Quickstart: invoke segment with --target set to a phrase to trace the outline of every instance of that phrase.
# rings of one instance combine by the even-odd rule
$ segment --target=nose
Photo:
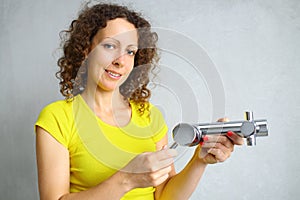
[[[117,67],[123,67],[125,65],[126,55],[124,54],[122,55],[121,55],[112,62],[112,64],[116,66]]]

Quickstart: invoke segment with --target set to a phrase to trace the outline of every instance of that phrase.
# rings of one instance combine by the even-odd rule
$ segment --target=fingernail
[[[227,134],[229,137],[233,135],[233,132],[232,131],[228,131]]]
[[[162,150],[167,148],[167,145],[164,145],[162,148]]]
[[[208,141],[208,136],[204,136],[203,139],[203,141]]]
[[[199,145],[200,143],[200,146],[203,146],[204,142],[202,141],[200,141]]]

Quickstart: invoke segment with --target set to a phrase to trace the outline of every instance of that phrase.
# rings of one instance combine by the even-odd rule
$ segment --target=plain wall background
[[[195,0],[183,1],[176,0],[152,1],[140,0],[142,1],[119,1],[140,12],[155,26],[170,29],[180,36],[184,35],[206,52],[220,75],[224,89],[223,114],[231,119],[242,119],[244,110],[253,110],[255,117],[268,119],[271,134],[266,138],[258,138],[256,147],[236,147],[230,159],[224,163],[208,166],[200,184],[190,199],[239,199],[250,200],[259,199],[288,200],[297,199],[300,195],[300,163],[298,153],[300,142],[299,127],[300,111],[300,3],[296,0],[281,1],[277,0],[244,0],[217,1],[213,0],[199,1]],[[0,4],[0,84],[1,88],[0,109],[0,199],[38,199],[35,154],[35,139],[33,125],[42,107],[51,102],[62,98],[58,91],[58,82],[53,74],[57,71],[56,62],[58,57],[59,31],[67,28],[72,19],[76,17],[82,1],[74,0],[61,1],[55,0],[32,1],[2,0]],[[170,87],[179,88],[183,95],[175,94],[170,90],[159,90],[164,87],[156,87],[157,93],[152,99],[162,110],[171,129],[179,119],[204,122],[214,120],[213,109],[209,88],[205,79],[199,79],[200,75],[193,77],[192,67],[176,55],[166,53],[161,62],[169,66],[162,71],[160,77]],[[175,164],[180,170],[194,150],[179,148],[180,156]],[[182,78],[184,84],[177,81],[172,82],[168,73],[173,66],[177,71],[177,78]],[[182,86],[191,88],[191,91],[180,89]],[[179,101],[172,101],[174,96],[180,97]],[[193,48],[190,53],[197,55]],[[170,75],[176,75],[173,69]],[[180,105],[181,109],[172,106]],[[189,46],[181,46],[188,50]],[[177,40],[172,41],[175,45]]]

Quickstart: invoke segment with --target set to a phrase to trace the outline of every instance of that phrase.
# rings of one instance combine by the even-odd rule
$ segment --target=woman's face
[[[112,91],[122,84],[126,79],[132,70],[133,68],[135,55],[138,49],[138,36],[137,31],[133,24],[129,23],[126,19],[118,18],[117,19],[111,20],[107,22],[107,26],[99,31],[94,37],[92,41],[91,50],[88,56],[88,78],[87,87],[91,86],[104,91]]]

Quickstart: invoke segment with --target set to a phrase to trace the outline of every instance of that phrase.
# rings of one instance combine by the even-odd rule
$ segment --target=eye
[[[102,45],[104,48],[109,49],[115,49],[116,47],[116,45],[112,44],[106,43]]]
[[[136,52],[138,51],[134,50],[127,50],[127,54],[132,56],[136,55]]]

